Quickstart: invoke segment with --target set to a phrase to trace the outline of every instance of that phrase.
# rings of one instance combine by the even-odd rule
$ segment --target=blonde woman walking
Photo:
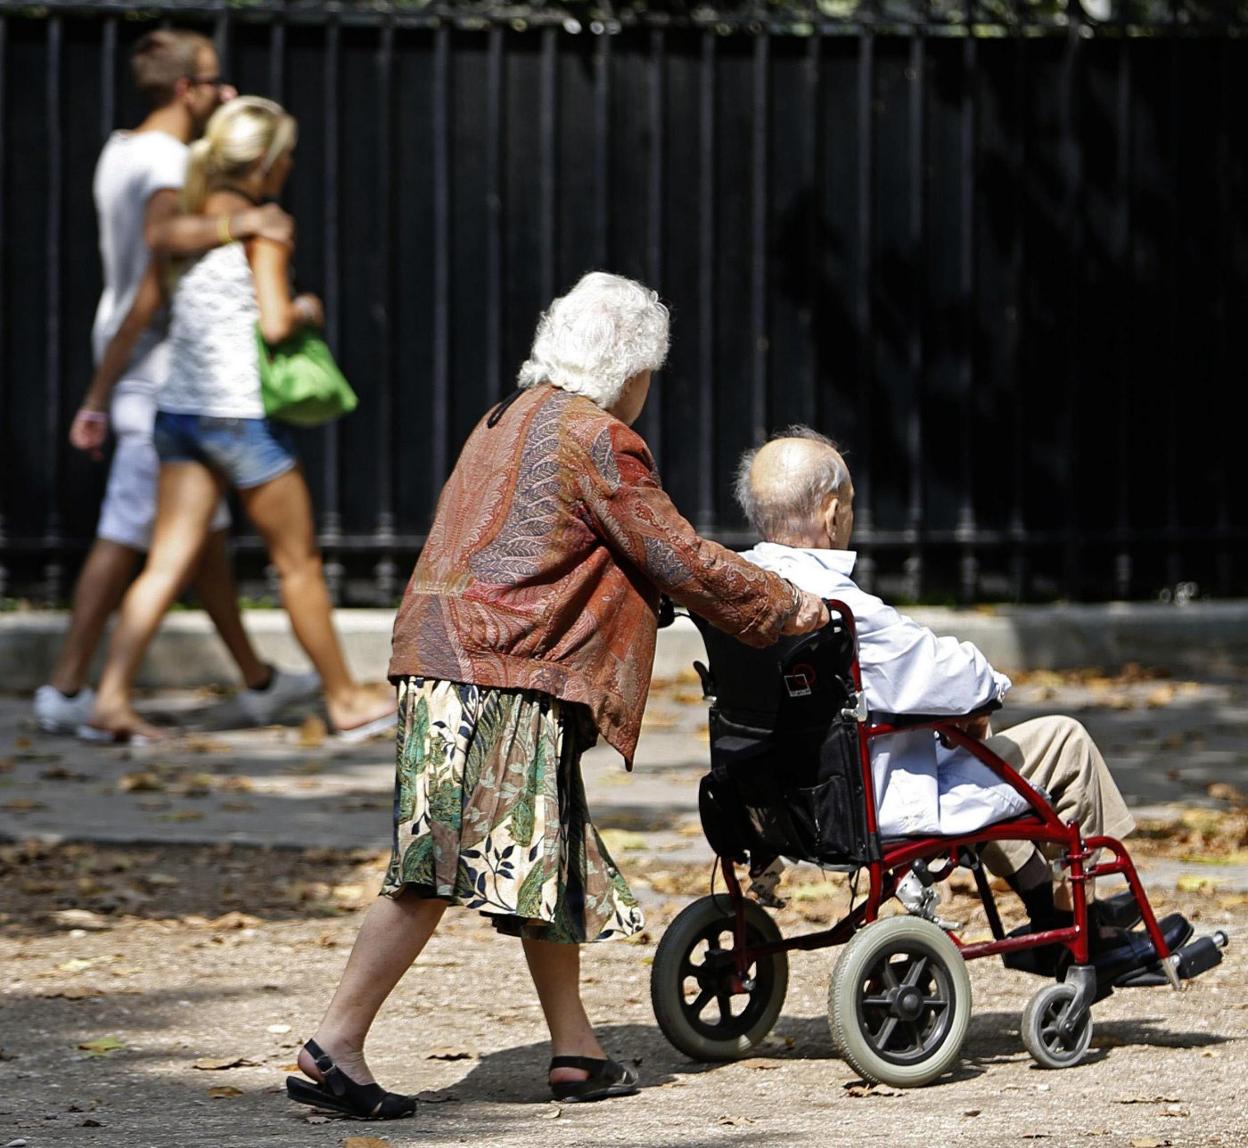
[[[255,334],[257,323],[266,342],[278,343],[303,326],[319,326],[323,319],[321,302],[313,295],[290,296],[287,246],[258,237],[217,247],[182,269],[171,302],[169,378],[158,396],[154,440],[160,464],[157,514],[148,562],[123,602],[120,622],[112,639],[86,736],[109,741],[159,738],[160,732],[139,718],[130,704],[133,678],[160,620],[184,587],[206,542],[220,493],[233,486],[246,513],[265,542],[296,637],[320,675],[331,724],[347,740],[363,738],[394,723],[394,701],[352,681],[332,621],[330,601],[315,540],[310,495],[286,430],[264,417]],[[203,138],[192,145],[183,198],[187,213],[221,217],[279,195],[292,168],[297,124],[276,102],[246,96],[221,107],[209,121]],[[160,304],[161,284],[153,272],[100,368],[105,374],[125,353],[124,343]]]

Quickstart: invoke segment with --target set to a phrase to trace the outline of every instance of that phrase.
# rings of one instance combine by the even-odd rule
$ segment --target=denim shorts
[[[226,418],[157,411],[152,439],[161,463],[195,461],[223,475],[231,486],[245,490],[271,481],[298,465],[289,431],[263,418]]]

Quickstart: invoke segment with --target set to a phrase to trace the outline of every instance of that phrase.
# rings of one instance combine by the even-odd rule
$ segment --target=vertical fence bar
[[[450,271],[449,238],[450,220],[449,165],[449,69],[450,29],[441,25],[434,31],[434,55],[432,76],[433,206],[433,325],[430,465],[433,492],[438,490],[448,474],[450,439],[449,377],[450,313],[449,309]]]
[[[392,159],[394,143],[394,60],[395,32],[393,14],[387,12],[380,29],[377,57],[377,105],[374,110],[379,147],[376,159],[377,216],[378,222],[376,265],[376,321],[378,389],[378,485],[374,496],[378,511],[372,539],[379,556],[373,571],[377,601],[384,605],[394,600],[398,572],[394,557],[396,517],[395,510],[394,443],[397,432],[393,343],[394,285],[393,281],[394,243],[394,180]]]
[[[713,209],[715,185],[715,97],[716,65],[715,32],[707,30],[702,32],[699,101],[699,206],[698,283],[698,336],[699,340],[697,454],[698,461],[696,526],[703,531],[712,530],[715,520],[714,491],[714,373],[715,324],[714,289],[715,255],[715,214]]]
[[[0,79],[0,252],[8,251],[6,186],[7,174],[6,167],[7,153],[5,83]],[[4,492],[12,488],[12,478],[7,474],[8,464],[0,462],[0,600],[8,595],[9,573],[5,560],[7,535],[6,526],[7,499]],[[0,446],[7,452],[8,441],[6,428],[11,426],[11,419],[6,417],[7,404],[6,381],[10,376],[6,355],[5,326],[0,321]],[[0,12],[0,77],[5,75],[7,66],[8,34],[8,18]],[[5,275],[0,272],[0,316],[6,314]]]
[[[340,204],[339,161],[339,98],[341,31],[337,12],[330,12],[325,29],[325,56],[323,70],[324,102],[323,106],[325,149],[322,170],[324,197],[323,243],[325,276],[324,297],[326,332],[331,343],[339,352],[340,308],[339,212]],[[338,423],[330,422],[324,433],[323,509],[320,541],[324,552],[324,573],[334,603],[340,600],[343,566],[332,551],[342,544],[342,520],[340,508]]]
[[[1011,449],[1009,477],[1010,505],[1007,531],[1010,542],[1010,578],[1012,599],[1019,602],[1027,595],[1028,557],[1025,503],[1025,464],[1028,439],[1026,421],[1025,380],[1022,364],[1028,310],[1024,274],[1026,259],[1026,227],[1029,207],[1027,173],[1027,136],[1029,121],[1026,114],[1028,42],[1021,29],[1016,29],[1013,38],[1015,61],[1011,98],[1013,128],[1008,153],[1014,224],[1011,236],[1008,271],[1011,320],[1007,335],[1008,384],[1012,399]]]
[[[222,6],[216,17],[214,24],[213,42],[222,75],[228,76],[230,72],[231,62],[230,48],[232,19],[229,9]]]
[[[651,29],[649,38],[647,119],[649,144],[647,160],[646,209],[646,273],[649,286],[663,294],[663,229],[664,145],[664,69],[666,57],[665,34],[661,28]],[[658,464],[662,467],[663,453],[663,422],[662,387],[660,382],[643,415],[646,440]]]
[[[750,288],[751,360],[751,393],[750,410],[753,441],[760,442],[766,437],[768,412],[767,243],[769,165],[769,101],[768,96],[770,40],[766,31],[756,34],[753,47],[753,98],[751,144]]]
[[[1165,270],[1167,312],[1164,359],[1170,380],[1183,377],[1179,356],[1180,280],[1182,252],[1179,185],[1181,140],[1179,53],[1182,42],[1179,35],[1176,4],[1174,9],[1176,25],[1169,42],[1167,118],[1167,134],[1171,157],[1165,194],[1167,225]],[[1164,387],[1166,408],[1164,456],[1165,460],[1165,582],[1174,591],[1183,575],[1179,542],[1181,523],[1178,495],[1180,480],[1178,439],[1180,432],[1180,407],[1175,386]]]
[[[118,46],[118,31],[116,16],[108,16],[103,23],[101,40],[100,125],[101,146],[106,140],[116,123],[116,61]]]
[[[872,550],[875,525],[874,510],[872,395],[874,376],[874,294],[873,258],[875,122],[875,30],[867,25],[860,30],[857,69],[857,230],[855,248],[857,295],[855,310],[855,331],[857,339],[856,394],[858,417],[856,450],[861,462],[855,473],[855,533],[861,552],[855,571],[857,579],[867,590],[873,586],[876,564]]]
[[[805,231],[810,252],[820,251],[821,216],[817,206],[822,144],[822,105],[820,97],[821,79],[820,63],[824,36],[818,32],[808,38],[804,71],[804,96],[807,118],[807,129],[802,158],[802,186],[811,199]],[[820,427],[818,338],[814,329],[813,312],[819,303],[813,294],[818,275],[811,274],[808,289],[802,292],[804,300],[798,307],[799,328],[803,340],[810,349],[799,381],[802,418],[813,427]]]
[[[62,547],[62,518],[60,513],[61,445],[61,323],[62,317],[61,262],[64,146],[62,126],[61,79],[63,40],[63,20],[58,14],[47,17],[45,100],[47,123],[47,222],[45,238],[46,282],[45,307],[45,433],[49,502],[44,534],[44,596],[50,603],[59,600],[63,578]]]
[[[271,98],[280,103],[284,103],[285,91],[285,63],[287,30],[285,9],[281,8],[274,13],[270,27],[268,73],[268,87]]]
[[[1216,166],[1218,195],[1218,234],[1223,237],[1218,260],[1215,314],[1217,332],[1211,382],[1217,387],[1232,377],[1229,343],[1229,293],[1232,281],[1235,222],[1232,187],[1234,176],[1229,136],[1231,115],[1235,114],[1230,98],[1231,55],[1236,42],[1224,39],[1220,43],[1218,104],[1218,137]],[[1233,574],[1230,539],[1232,528],[1231,491],[1233,487],[1230,431],[1225,423],[1222,428],[1224,449],[1215,452],[1220,472],[1215,519],[1215,590],[1221,596],[1228,596],[1232,591]]]
[[[485,338],[486,354],[486,379],[490,403],[497,401],[502,392],[502,284],[503,270],[502,221],[503,193],[501,172],[503,87],[503,28],[497,24],[490,27],[487,42],[486,100],[484,155],[486,192],[485,196],[486,322]]]
[[[1115,118],[1117,136],[1112,257],[1118,282],[1122,288],[1118,298],[1121,305],[1120,319],[1114,325],[1117,378],[1116,460],[1114,590],[1116,598],[1127,599],[1132,587],[1133,567],[1130,539],[1130,494],[1132,375],[1128,362],[1134,308],[1130,304],[1132,278],[1130,265],[1131,255],[1132,202],[1131,187],[1132,80],[1130,41],[1124,39],[1120,46],[1118,65]]]
[[[924,217],[926,201],[926,91],[926,49],[923,26],[913,29],[910,39],[907,74],[908,154],[908,253],[911,263],[911,302],[907,340],[907,364],[912,386],[912,396],[906,418],[906,444],[909,467],[908,505],[906,531],[910,547],[905,563],[906,596],[917,601],[922,594],[923,580],[924,471],[923,408],[925,395],[924,330],[926,311],[926,278]]]
[[[557,142],[558,113],[557,109],[558,29],[546,26],[541,33],[540,115],[540,145],[539,168],[540,193],[539,216],[541,297],[544,304],[554,297],[556,222]]]
[[[611,192],[609,179],[610,167],[610,79],[611,37],[605,31],[597,37],[594,51],[593,70],[594,83],[593,94],[594,149],[593,156],[593,224],[591,257],[594,267],[605,268],[608,262],[608,215]]]
[[[1065,367],[1066,398],[1061,427],[1062,457],[1070,461],[1063,469],[1064,502],[1062,594],[1077,597],[1083,584],[1081,554],[1079,448],[1080,422],[1079,411],[1083,372],[1081,341],[1081,276],[1080,257],[1083,241],[1083,168],[1079,132],[1081,116],[1079,86],[1082,54],[1079,16],[1076,9],[1072,14],[1063,62],[1061,97],[1061,162],[1064,186],[1064,202],[1061,216],[1062,234],[1067,240],[1068,285],[1064,295],[1062,310],[1066,353]]]
[[[976,295],[975,252],[976,233],[975,204],[977,178],[977,44],[974,33],[975,4],[968,2],[966,36],[963,43],[963,61],[959,119],[959,264],[958,287],[958,390],[962,403],[958,506],[956,536],[960,544],[958,595],[961,602],[972,602],[977,591],[979,562],[976,549],[977,521],[974,492],[974,461],[976,434],[974,422],[976,375],[974,362],[976,333],[975,315]]]

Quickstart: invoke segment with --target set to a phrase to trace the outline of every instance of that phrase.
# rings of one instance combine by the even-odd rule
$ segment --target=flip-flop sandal
[[[145,734],[137,733],[127,728],[107,729],[84,723],[77,728],[76,735],[80,740],[88,743],[137,747],[143,747],[153,745],[166,739],[151,737]]]
[[[551,1082],[550,1089],[555,1100],[565,1103],[591,1102],[614,1097],[632,1095],[639,1091],[637,1072],[613,1060],[571,1056],[556,1056],[551,1059],[549,1069],[568,1068],[584,1070],[590,1074],[586,1080]]]
[[[323,1075],[322,1082],[312,1082],[288,1075],[286,1082],[287,1096],[292,1101],[314,1107],[338,1112],[360,1120],[383,1120],[407,1118],[414,1114],[417,1104],[415,1097],[389,1092],[377,1083],[362,1085],[347,1076],[312,1039],[303,1046],[314,1059],[318,1069]]]
[[[353,744],[364,741],[375,734],[383,733],[397,724],[397,708],[385,714],[355,726],[336,729],[334,735],[335,740],[341,743]]]

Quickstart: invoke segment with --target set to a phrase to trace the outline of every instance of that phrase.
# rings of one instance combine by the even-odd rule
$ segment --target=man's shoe
[[[74,735],[80,726],[88,722],[93,710],[95,698],[94,690],[85,686],[72,697],[68,697],[48,683],[37,689],[34,696],[33,707],[37,723],[40,729],[47,733]]]
[[[1113,896],[1093,901],[1090,906],[1090,915],[1096,924],[1112,928],[1125,930],[1134,927],[1142,918],[1142,911],[1131,890],[1128,888]]]
[[[253,725],[266,725],[272,723],[288,707],[297,703],[306,703],[318,700],[321,690],[321,679],[315,671],[297,673],[271,666],[271,679],[266,689],[243,689],[237,696],[238,705]]]
[[[1134,930],[1123,934],[1113,943],[1099,948],[1091,958],[1096,970],[1098,983],[1113,984],[1156,963],[1157,952],[1146,930]],[[1193,926],[1181,913],[1171,913],[1157,922],[1169,951],[1173,952],[1187,942],[1194,932]]]

